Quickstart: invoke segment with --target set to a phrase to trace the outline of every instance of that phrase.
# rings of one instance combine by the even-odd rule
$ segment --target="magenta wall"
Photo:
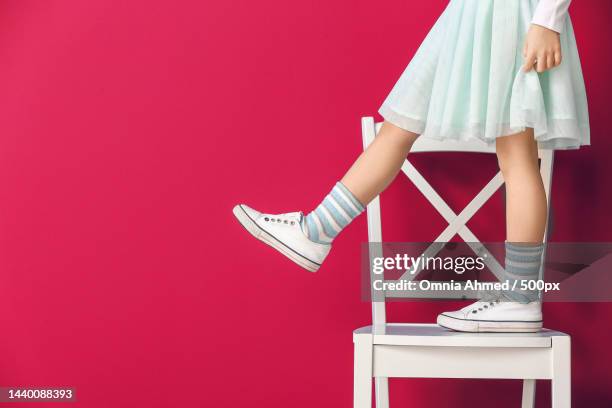
[[[231,207],[241,201],[273,212],[312,208],[344,172],[361,149],[359,116],[374,114],[445,4],[445,0],[228,1],[4,0],[0,6],[0,385],[68,385],[76,387],[80,407],[261,406],[271,407],[350,406],[352,397],[352,329],[369,321],[370,306],[359,299],[359,250],[366,237],[365,218],[358,219],[337,242],[329,260],[318,274],[308,274],[248,237],[232,218]],[[589,92],[593,147],[557,154],[553,193],[555,224],[553,239],[563,241],[612,241],[612,206],[609,115],[612,3],[606,0],[576,1],[572,11]],[[609,407],[612,403],[612,391],[607,383],[612,356],[607,344],[612,307],[608,304],[546,304],[546,325],[573,334],[573,398],[576,407]],[[518,406],[520,383],[508,381],[396,380],[390,385],[394,406]],[[387,240],[429,240],[443,227],[443,221],[403,178],[382,195]],[[463,165],[465,157],[417,157],[417,163],[459,210],[497,166],[493,157],[474,159],[485,171],[474,175]],[[497,196],[470,225],[481,239],[503,240],[501,196]],[[457,304],[439,302],[392,305],[389,317],[430,323],[439,312]],[[548,387],[542,381],[538,398],[543,405],[549,401]]]

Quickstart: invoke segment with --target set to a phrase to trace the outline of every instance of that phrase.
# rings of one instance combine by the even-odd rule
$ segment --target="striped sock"
[[[519,244],[506,242],[506,257],[505,264],[506,278],[510,283],[511,288],[516,280],[516,289],[512,291],[503,291],[504,295],[509,299],[521,303],[528,303],[539,299],[539,290],[524,290],[520,289],[521,281],[538,280],[542,259],[544,244]]]
[[[326,244],[331,243],[341,230],[345,228],[351,221],[363,212],[365,208],[341,182],[337,182],[335,186],[316,209],[303,218],[301,225],[302,229],[309,239],[315,242]]]

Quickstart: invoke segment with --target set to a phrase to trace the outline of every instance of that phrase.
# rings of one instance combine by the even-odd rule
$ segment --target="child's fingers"
[[[562,55],[561,51],[556,51],[554,54],[554,58],[555,66],[559,66],[561,64],[562,60]]]
[[[555,67],[554,57],[554,53],[553,55],[552,53],[547,56],[547,69],[551,69]]]
[[[546,55],[542,53],[537,56],[536,61],[536,70],[538,73],[542,73],[546,70],[546,66],[547,60]]]
[[[536,62],[536,55],[533,53],[527,54],[527,57],[525,58],[525,62],[523,68],[525,72],[527,72],[531,71],[534,66]]]

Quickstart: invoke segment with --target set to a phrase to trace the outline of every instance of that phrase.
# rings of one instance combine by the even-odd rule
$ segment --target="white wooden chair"
[[[453,332],[433,324],[387,323],[385,301],[372,301],[373,325],[354,330],[354,408],[370,408],[372,403],[372,382],[375,378],[376,408],[389,408],[388,377],[415,378],[452,378],[523,379],[522,408],[534,407],[535,385],[537,379],[550,379],[552,384],[552,404],[554,408],[571,407],[571,361],[570,338],[567,334],[546,329],[536,333],[467,333]],[[407,159],[401,169],[450,224],[437,238],[434,242],[446,242],[456,233],[466,242],[479,243],[478,239],[465,224],[504,183],[499,171],[459,215],[455,213]],[[415,143],[411,153],[449,151],[459,152],[494,153],[494,148],[479,142],[441,142],[420,137]],[[367,207],[368,236],[370,242],[382,242],[380,203],[378,196]],[[552,176],[553,152],[549,150],[539,150],[540,166],[547,197],[549,201]],[[381,125],[375,123],[373,117],[365,117],[361,119],[364,149],[372,142]],[[494,261],[490,266],[494,274],[500,266]],[[473,250],[483,250],[479,246]],[[431,251],[437,250],[433,245]]]

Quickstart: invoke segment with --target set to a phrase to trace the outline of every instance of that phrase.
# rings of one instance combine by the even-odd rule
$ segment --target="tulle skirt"
[[[590,134],[587,101],[581,66],[572,24],[569,16],[560,37],[563,59],[560,66],[540,74],[534,71],[526,73],[521,69],[523,64],[522,47],[538,0],[451,0],[432,28],[405,70],[379,109],[379,113],[388,121],[406,130],[431,138],[442,140],[464,140],[479,139],[488,144],[495,142],[496,138],[521,132],[532,127],[539,147],[546,149],[573,149],[590,144]]]

